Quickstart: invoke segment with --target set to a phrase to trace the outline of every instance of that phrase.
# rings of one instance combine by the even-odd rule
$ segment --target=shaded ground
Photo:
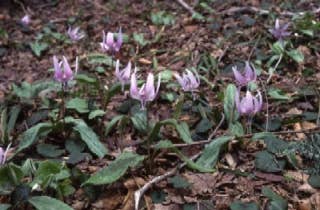
[[[263,70],[259,78],[264,82],[268,77],[266,64],[274,38],[268,31],[274,24],[275,17],[279,17],[284,22],[291,21],[293,14],[302,11],[315,11],[319,6],[316,1],[220,1],[206,2],[212,10],[198,5],[195,9],[205,16],[205,20],[196,20],[191,18],[191,14],[175,1],[131,1],[127,0],[111,1],[96,1],[72,0],[66,1],[46,2],[40,1],[1,6],[0,27],[6,31],[0,42],[0,98],[4,98],[12,88],[11,83],[20,84],[23,80],[30,83],[40,80],[52,80],[52,55],[64,55],[73,60],[76,56],[80,57],[80,73],[99,76],[102,81],[109,77],[113,77],[113,71],[108,70],[101,75],[86,62],[90,53],[101,53],[99,43],[102,39],[102,30],[117,32],[120,25],[124,33],[130,37],[117,56],[124,63],[130,59],[145,72],[160,72],[168,69],[181,72],[186,68],[196,67],[208,81],[202,83],[199,95],[204,96],[213,111],[212,116],[219,116],[212,120],[213,124],[211,131],[194,139],[205,140],[219,122],[220,111],[223,110],[221,99],[226,84],[233,81],[231,67],[249,59]],[[255,154],[265,148],[265,143],[244,138],[230,143],[221,156],[215,173],[199,173],[183,168],[180,173],[181,177],[192,185],[188,187],[175,187],[167,180],[157,183],[146,195],[143,199],[148,209],[228,209],[231,203],[237,199],[244,202],[255,201],[265,210],[268,199],[261,194],[262,187],[268,186],[289,202],[288,209],[301,209],[320,209],[320,191],[307,183],[307,174],[294,169],[291,165],[282,171],[271,173],[261,172],[255,168]],[[165,152],[157,154],[153,170],[143,169],[138,171],[132,170],[126,177],[111,185],[97,188],[99,192],[96,200],[91,200],[86,196],[82,188],[76,189],[75,193],[64,200],[75,209],[133,209],[133,192],[154,177],[165,173],[178,163],[176,155]],[[320,58],[319,51],[320,45],[319,30],[313,38],[305,38],[301,34],[293,35],[292,39],[296,48],[304,54],[304,61],[299,64],[288,59],[279,68],[271,82],[273,88],[278,88],[290,96],[295,96],[297,92],[313,90],[319,90],[320,68]],[[284,103],[271,99],[268,104],[269,118],[280,119],[280,126],[273,131],[297,130],[317,127],[316,119],[295,121],[292,116],[307,112],[317,113],[319,100],[316,94],[303,93],[304,97],[297,97]],[[86,38],[76,43],[68,43],[45,32],[45,27],[65,35],[68,25],[79,26],[87,33]],[[126,146],[142,138],[129,128],[125,128],[123,136],[116,132],[101,140],[117,154],[117,142],[124,137]],[[152,119],[167,119],[175,105],[161,99],[159,103],[153,103],[149,114]],[[84,172],[94,173],[111,161],[108,159],[84,161],[75,166]],[[150,18],[150,14],[165,10],[174,17],[174,25],[155,25]],[[38,57],[31,51],[29,43],[41,35],[48,36],[42,39],[49,43],[49,47]],[[109,105],[110,112],[104,119],[109,122],[117,113],[116,109],[123,100],[123,96],[118,96]],[[189,112],[182,115],[180,119],[195,127],[201,119],[201,115]],[[256,118],[255,130],[263,132],[266,113]],[[306,138],[301,134],[285,134],[278,136],[288,141],[299,140]],[[203,145],[182,148],[185,154],[191,156],[202,149]],[[22,26],[19,22],[26,12],[30,13],[32,21],[29,27]],[[148,43],[144,46],[131,38],[134,33],[143,34]],[[170,129],[163,131],[165,136],[172,139],[173,143],[179,143],[176,133]],[[215,136],[227,133],[227,125],[223,124]],[[270,14],[260,15],[263,9],[270,10]],[[207,63],[210,56],[216,63]],[[260,10],[242,9],[249,6]],[[315,20],[319,21],[319,13],[315,13]],[[178,90],[169,86],[161,89]],[[161,203],[155,205],[157,195]],[[133,150],[139,150],[139,146],[133,146]],[[166,195],[165,200],[160,199],[161,195]],[[157,62],[157,70],[155,66],[155,58]],[[299,164],[303,165],[302,157]]]

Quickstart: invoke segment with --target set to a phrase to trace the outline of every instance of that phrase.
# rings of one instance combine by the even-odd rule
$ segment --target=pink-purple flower
[[[247,91],[245,96],[240,100],[240,92],[241,91],[237,90],[235,97],[236,108],[241,115],[247,115],[252,116],[254,115],[262,109],[263,102],[261,94],[259,90],[256,96],[255,95],[254,97],[250,91]]]
[[[22,24],[27,25],[29,25],[31,21],[30,16],[26,14],[23,18],[20,19],[22,20],[20,20]]]
[[[121,84],[122,88],[122,91],[124,91],[124,86],[129,83],[130,83],[131,69],[131,62],[129,61],[127,65],[124,69],[120,70],[120,66],[119,68],[120,63],[117,59],[116,66],[115,74],[118,80]]]
[[[9,150],[10,150],[10,145],[12,144],[9,144],[6,149],[7,150],[2,150],[4,149],[0,147],[0,165],[1,165],[5,164]]]
[[[65,56],[64,55],[62,61],[59,62],[59,61],[56,56],[53,57],[54,69],[54,79],[59,82],[66,86],[69,81],[73,79],[75,74],[77,73],[78,67],[78,58],[76,58],[75,71],[73,72]]]
[[[191,71],[187,69],[185,74],[184,72],[181,77],[178,73],[174,73],[174,75],[178,82],[181,86],[184,91],[188,92],[188,91],[192,92],[196,90],[199,87],[200,83],[200,79],[198,74],[196,72],[195,74],[191,72]]]
[[[289,23],[283,24],[285,25],[280,25],[279,20],[280,19],[276,19],[275,23],[275,27],[274,28],[269,30],[272,35],[277,39],[280,41],[284,40],[283,39],[291,34],[291,32],[287,31],[290,24]]]
[[[131,76],[130,89],[130,96],[135,99],[140,101],[141,103],[141,108],[145,110],[146,104],[149,101],[153,101],[156,97],[159,91],[160,86],[160,82],[161,78],[159,74],[158,79],[157,87],[154,86],[154,75],[151,73],[148,74],[146,83],[142,85],[140,89],[138,88],[137,83],[137,79],[135,71]]]
[[[236,66],[232,67],[232,68],[234,75],[235,78],[238,85],[242,86],[246,86],[249,82],[256,81],[257,76],[254,69],[251,67],[249,62],[247,60],[245,63],[244,73],[242,74],[239,72]]]
[[[103,30],[103,40],[100,44],[101,47],[104,52],[110,51],[110,52],[114,53],[119,51],[121,47],[123,40],[121,28],[120,28],[118,33],[117,35],[117,39],[115,42],[115,34],[110,32],[107,33],[107,36]]]
[[[84,38],[85,34],[84,32],[80,31],[80,29],[81,28],[77,27],[73,29],[70,27],[69,26],[67,33],[69,37],[72,41],[77,41],[83,38]]]

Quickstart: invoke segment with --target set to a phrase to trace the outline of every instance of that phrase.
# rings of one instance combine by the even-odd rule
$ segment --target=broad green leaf
[[[127,117],[124,115],[118,115],[114,117],[111,121],[107,123],[106,127],[105,136],[107,136],[110,132],[116,125],[118,122]]]
[[[235,85],[231,84],[229,84],[226,89],[224,93],[224,113],[229,124],[233,123],[234,122],[238,119],[239,115],[238,114],[235,110],[235,98],[237,89]]]
[[[16,165],[12,163],[11,163],[0,168],[0,192],[1,194],[4,193],[4,189],[12,187],[18,185],[23,177],[24,176],[23,171],[21,167]]]
[[[87,100],[79,98],[74,98],[67,102],[66,107],[68,109],[75,109],[77,112],[82,113],[88,113],[89,111],[88,107],[88,103]]]
[[[52,124],[48,122],[43,122],[45,123],[40,123],[30,128],[22,134],[21,139],[20,137],[20,142],[17,149],[16,154],[21,151],[27,148],[33,144],[38,140],[38,137],[51,131],[53,125]]]
[[[308,179],[308,183],[314,188],[320,188],[320,175],[311,175]]]
[[[287,210],[288,208],[288,202],[280,196],[274,192],[268,187],[263,187],[262,190],[262,194],[271,200],[272,201],[267,204],[267,209],[270,210]]]
[[[288,100],[291,98],[285,94],[279,89],[275,88],[272,88],[268,90],[268,94],[271,98],[281,100]]]
[[[293,49],[295,50],[291,50],[287,52],[287,55],[292,58],[292,59],[298,63],[302,63],[304,60],[304,55],[299,50]]]
[[[150,42],[144,39],[144,35],[140,33],[134,33],[133,36],[134,41],[138,44],[143,47],[147,45],[147,44]]]
[[[182,177],[178,175],[175,176],[171,178],[168,178],[168,183],[172,184],[174,188],[178,189],[181,188],[179,189],[183,188],[187,188],[191,186],[191,185],[187,180]]]
[[[144,160],[144,156],[129,152],[124,152],[106,167],[102,169],[98,172],[90,177],[84,184],[85,185],[90,184],[95,185],[99,185],[110,184],[116,181],[120,178],[125,174],[129,167],[134,167],[136,166]]]
[[[207,132],[212,128],[213,124],[211,121],[206,118],[203,118],[197,125],[195,129],[195,132],[198,133],[205,133]]]
[[[7,129],[8,134],[10,134],[13,130],[15,126],[16,122],[16,121],[21,110],[21,106],[20,105],[16,105],[12,107],[9,114],[10,117],[8,122]]]
[[[279,42],[275,42],[272,46],[271,48],[274,53],[279,55],[283,53],[284,51],[284,44],[282,42],[278,41]]]
[[[230,209],[233,210],[259,210],[259,206],[254,202],[245,202],[245,203],[240,201],[236,201],[232,203],[231,202]]]
[[[181,138],[184,142],[189,143],[193,142],[188,126],[185,122],[184,122],[180,124],[174,119],[168,119],[156,123],[151,131],[150,136],[149,134],[149,139],[152,143],[155,140],[158,135],[160,131],[161,126],[167,125],[171,125],[175,127],[179,134]]]
[[[88,117],[90,120],[95,118],[98,117],[104,116],[106,112],[102,110],[98,109],[100,110],[97,110],[91,111]]]
[[[236,121],[237,122],[231,123],[229,125],[229,130],[231,134],[236,136],[240,136],[244,135],[244,130],[242,124],[240,122]]]
[[[58,146],[50,144],[38,144],[37,147],[37,152],[42,155],[42,156],[47,157],[53,158],[61,156],[64,152],[65,151],[61,149],[60,150]]]
[[[114,67],[115,63],[110,56],[105,55],[107,54],[91,53],[93,54],[88,54],[87,57],[89,64],[104,64],[109,66],[113,65]]]
[[[160,11],[152,13],[151,14],[151,20],[154,25],[171,25],[175,23],[174,16],[165,11]]]
[[[49,46],[47,43],[41,43],[37,41],[36,42],[30,43],[30,46],[34,54],[38,57],[40,57],[42,52],[46,50]]]
[[[95,84],[97,83],[97,79],[84,74],[77,74],[76,76],[76,80],[77,80],[81,82],[91,84]]]
[[[156,204],[164,202],[167,195],[163,190],[159,191],[152,191],[151,194],[151,198],[153,203]]]
[[[0,204],[0,210],[7,210],[12,206],[10,204]]]
[[[161,140],[155,147],[156,149],[160,149],[164,148],[173,150],[178,155],[180,159],[186,163],[189,168],[196,170],[200,172],[206,173],[207,172],[209,173],[214,171],[213,169],[204,167],[201,165],[196,163],[187,157],[181,152],[177,149],[171,141],[167,140]]]
[[[92,152],[100,158],[104,157],[107,153],[107,150],[104,145],[100,142],[99,138],[95,132],[89,127],[88,126],[83,120],[79,119],[75,119],[71,117],[68,117],[64,120],[68,123],[72,123],[76,125],[72,128],[79,133],[81,138],[86,144],[90,150]]]
[[[132,115],[131,120],[135,129],[142,133],[146,133],[148,129],[147,112],[143,110],[141,110],[137,112]]]
[[[38,210],[73,210],[72,208],[63,202],[53,198],[46,196],[32,196],[28,201]]]
[[[206,168],[214,168],[218,160],[221,148],[234,137],[232,136],[222,136],[212,140],[205,148],[202,154],[198,160],[195,162],[199,165]]]
[[[285,165],[285,161],[283,160],[277,160],[275,156],[270,153],[266,151],[261,151],[257,153],[255,157],[255,164],[256,168],[262,171],[267,172],[278,172],[282,171]]]

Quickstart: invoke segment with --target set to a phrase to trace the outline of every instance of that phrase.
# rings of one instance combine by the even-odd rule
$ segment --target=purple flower
[[[59,62],[56,56],[53,57],[54,69],[54,79],[59,82],[66,86],[69,81],[73,79],[74,75],[77,73],[78,67],[78,56],[76,59],[76,63],[75,72],[72,71],[68,62],[65,56],[63,56],[63,60]]]
[[[9,144],[4,152],[3,148],[0,147],[0,165],[1,165],[5,164],[7,156],[7,154],[9,151],[11,144]]]
[[[182,78],[179,74],[175,73],[174,74],[174,75],[178,82],[181,86],[184,91],[189,91],[193,92],[194,91],[199,87],[200,83],[199,75],[197,73],[193,74],[190,70],[186,70],[186,73],[183,73]]]
[[[244,74],[241,74],[238,70],[236,66],[232,67],[232,68],[234,75],[235,78],[238,84],[238,85],[243,86],[247,85],[249,82],[254,81],[255,81],[257,76],[254,69],[252,68],[251,67],[249,62],[247,60],[245,63]]]
[[[69,26],[67,33],[69,37],[72,41],[77,41],[81,39],[85,36],[84,32],[80,31],[79,32],[80,28],[78,27],[77,27],[73,29],[70,27]]]
[[[237,90],[235,98],[236,105],[238,112],[242,115],[248,115],[252,116],[254,115],[262,109],[263,102],[261,93],[258,90],[258,94],[255,96],[254,97],[250,91],[247,91],[245,97],[243,97],[240,101],[240,94],[239,90]]]
[[[141,103],[141,108],[144,109],[145,109],[146,103],[149,101],[153,101],[159,91],[160,86],[160,82],[161,78],[159,74],[158,78],[158,83],[156,88],[155,89],[154,82],[154,75],[151,73],[149,73],[147,79],[146,83],[142,85],[140,89],[138,89],[137,84],[137,80],[135,71],[131,76],[130,92],[130,96],[135,99],[140,101]]]
[[[121,84],[122,88],[122,91],[124,91],[124,87],[126,83],[127,84],[130,83],[131,69],[131,62],[129,61],[126,67],[120,71],[119,68],[119,60],[117,60],[116,65],[116,67],[115,74],[117,78]]]
[[[26,14],[23,18],[20,19],[22,20],[20,20],[23,25],[29,25],[31,21],[30,16]]]
[[[111,51],[112,53],[117,52],[119,51],[123,41],[121,28],[120,27],[117,37],[117,41],[114,40],[114,33],[109,32],[108,31],[107,36],[103,30],[103,40],[100,44],[101,47],[104,52]]]
[[[290,24],[288,23],[281,26],[280,25],[279,21],[280,20],[276,19],[275,26],[273,29],[269,29],[269,32],[276,38],[280,41],[284,40],[283,39],[291,34],[291,32],[287,31],[288,28]]]

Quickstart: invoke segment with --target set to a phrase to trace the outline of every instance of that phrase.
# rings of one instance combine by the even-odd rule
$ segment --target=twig
[[[134,193],[135,205],[135,210],[138,210],[140,201],[142,196],[144,195],[144,193],[152,187],[152,185],[165,179],[169,177],[174,175],[188,163],[185,162],[180,164],[171,170],[162,175],[155,177],[141,188]],[[208,140],[212,140],[211,139],[216,133],[222,124],[225,118],[224,114],[222,114],[222,118],[219,123],[216,127],[212,133],[208,138]],[[190,158],[190,160],[194,160],[199,157],[202,154],[202,150],[195,155]]]
[[[196,12],[193,8],[188,5],[184,0],[175,0],[187,10],[192,14],[190,15],[194,15]]]
[[[303,129],[295,131],[294,130],[284,131],[270,132],[266,132],[268,133],[276,135],[289,134],[303,133],[308,134],[316,133],[320,133],[320,126],[310,129]],[[207,140],[203,140],[187,144],[174,144],[175,147],[186,147],[190,146],[201,145],[206,144],[212,141],[211,138],[209,141],[209,139]],[[250,134],[246,134],[241,136],[234,137],[238,139],[243,138],[249,138],[253,136],[258,133],[254,133]]]
[[[224,15],[231,15],[235,13],[249,12],[253,12],[258,13],[262,15],[266,15],[270,13],[270,11],[268,10],[263,9],[251,6],[248,6],[244,7],[232,7],[228,9],[217,13],[217,14]],[[307,12],[296,12],[296,13],[288,11],[284,11],[279,13],[281,14],[279,15],[287,16],[291,17],[297,15],[303,15]],[[320,12],[320,8],[310,11],[315,14],[319,13]]]
[[[186,166],[186,164],[185,162],[180,164],[171,170],[162,175],[154,177],[152,180],[147,183],[141,188],[134,193],[135,205],[135,210],[138,210],[141,198],[145,193],[147,191],[151,188],[153,184],[157,183],[169,177],[174,175],[181,169],[185,166]],[[202,151],[201,151],[189,159],[192,160],[192,161],[199,157],[202,153]]]
[[[274,73],[278,67],[278,66],[280,63],[283,57],[283,53],[282,53],[279,58],[277,62],[272,70],[272,71],[269,76],[266,83],[268,84],[270,81]]]

